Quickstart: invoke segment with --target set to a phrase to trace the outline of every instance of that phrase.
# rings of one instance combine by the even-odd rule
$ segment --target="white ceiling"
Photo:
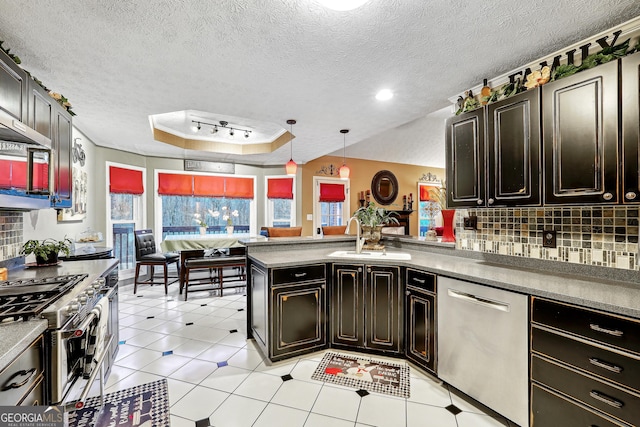
[[[640,15],[640,2],[636,0],[484,0],[371,0],[361,8],[347,12],[329,11],[312,0],[139,0],[126,1],[80,0],[0,0],[0,40],[22,59],[22,65],[51,89],[64,94],[74,106],[74,125],[97,144],[146,155],[217,160],[266,165],[286,164],[290,156],[288,143],[273,153],[247,156],[191,152],[153,140],[148,116],[182,110],[195,110],[271,123],[288,130],[287,119],[296,119],[293,158],[300,164],[329,153],[342,155],[342,128],[352,129],[347,136],[347,156],[444,168],[442,119],[448,115],[448,98],[480,83],[484,77],[491,78]],[[388,102],[375,101],[374,94],[383,87],[392,89],[396,96]]]

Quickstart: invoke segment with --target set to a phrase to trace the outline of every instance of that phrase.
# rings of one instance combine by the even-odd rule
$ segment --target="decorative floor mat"
[[[105,427],[109,426],[128,427],[170,427],[170,417],[167,380],[163,379],[157,381],[107,394],[104,397],[104,407],[100,410],[100,397],[92,397],[88,399],[82,409],[69,414],[69,427]]]
[[[409,367],[387,362],[378,361],[371,359],[327,352],[312,375],[312,379],[364,390],[406,398],[410,397],[410,390]]]

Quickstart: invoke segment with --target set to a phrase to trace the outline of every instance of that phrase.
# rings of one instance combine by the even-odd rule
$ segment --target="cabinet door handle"
[[[590,325],[590,329],[599,332],[605,333],[616,337],[620,337],[624,335],[623,331],[604,328],[596,324],[591,323]]]
[[[637,196],[635,192],[630,191],[625,194],[625,198],[628,200],[634,200]]]
[[[420,284],[425,284],[426,280],[425,279],[421,279],[414,277],[411,279],[415,282],[416,282]]]
[[[623,402],[621,402],[604,394],[594,390],[593,390],[589,392],[589,396],[593,398],[594,399],[607,404],[611,406],[619,409],[623,407],[624,406]]]
[[[593,365],[607,370],[618,374],[622,372],[623,368],[600,360],[596,358],[592,357],[593,358],[589,358],[589,362]]]
[[[604,200],[610,201],[609,200],[613,199],[613,194],[609,192],[605,193],[603,195]]]
[[[294,277],[297,278],[301,278],[306,276],[307,274],[306,272],[303,272],[299,273],[294,273]]]
[[[8,382],[15,378],[19,376],[27,376],[27,378],[20,383],[14,382],[10,384],[2,386],[2,391],[19,388],[25,385],[32,379],[36,372],[36,368],[32,368],[28,370],[22,370],[18,371],[8,379],[7,383]]]
[[[482,199],[478,199],[477,201],[477,205],[482,205],[484,204],[484,200]]]

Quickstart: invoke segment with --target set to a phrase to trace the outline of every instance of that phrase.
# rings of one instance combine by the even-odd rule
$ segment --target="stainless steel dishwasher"
[[[437,297],[438,335],[438,376],[446,382],[521,426],[529,426],[528,393],[528,297],[521,294],[439,276],[438,281]]]

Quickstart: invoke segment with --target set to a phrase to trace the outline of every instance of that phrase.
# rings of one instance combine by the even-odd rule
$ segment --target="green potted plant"
[[[72,241],[66,237],[63,240],[59,240],[48,238],[41,241],[33,239],[26,242],[23,245],[20,253],[26,256],[34,254],[36,258],[36,263],[39,265],[54,264],[58,262],[58,254],[62,252],[69,256]]]
[[[354,216],[359,220],[366,243],[364,247],[366,249],[381,249],[385,246],[378,244],[381,237],[381,229],[386,225],[392,223],[399,224],[398,219],[393,216],[397,214],[396,213],[377,206],[374,202],[370,202],[365,206],[361,207],[354,212]]]

